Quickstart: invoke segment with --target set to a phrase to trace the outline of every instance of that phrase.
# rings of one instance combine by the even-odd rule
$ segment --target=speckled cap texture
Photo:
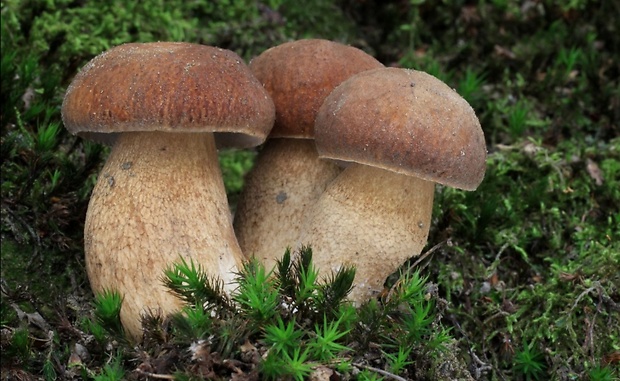
[[[240,57],[232,51],[198,44],[174,42],[158,42],[154,43],[129,43],[112,48],[91,60],[76,76],[67,90],[62,107],[63,122],[70,132],[102,142],[112,143],[115,133],[134,131],[200,132],[215,132],[218,146],[230,146],[247,147],[262,143],[272,127],[275,116],[275,109],[271,98]]]
[[[384,66],[373,57],[358,48],[322,39],[306,39],[286,43],[270,48],[251,61],[249,65],[254,74],[267,90],[273,99],[276,107],[276,120],[270,137],[299,138],[313,139],[314,135],[314,121],[319,108],[329,93],[338,85],[351,76],[362,71]]]
[[[356,162],[418,177],[423,179],[466,190],[475,190],[483,179],[486,167],[486,146],[483,132],[474,111],[467,102],[445,83],[426,73],[413,70],[394,68],[382,68],[357,74],[341,84],[327,97],[316,117],[316,144],[320,157],[342,161]]]

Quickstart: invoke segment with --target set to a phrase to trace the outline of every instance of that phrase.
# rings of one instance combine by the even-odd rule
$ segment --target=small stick
[[[137,370],[135,371],[144,376],[150,377],[158,379],[174,380],[175,378],[173,375],[159,374],[149,372],[141,370],[142,369],[135,369]]]
[[[411,268],[415,267],[421,263],[427,257],[447,242],[447,240],[437,244],[418,257],[418,258],[411,266]],[[421,267],[422,268],[426,267],[426,265]]]
[[[381,369],[366,365],[357,363],[353,363],[352,365],[359,368],[363,368],[380,374],[398,381],[409,381],[406,379]]]

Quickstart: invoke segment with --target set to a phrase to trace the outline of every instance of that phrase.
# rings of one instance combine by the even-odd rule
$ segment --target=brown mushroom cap
[[[276,109],[276,120],[270,137],[305,138],[314,138],[314,118],[325,98],[337,85],[354,74],[363,71],[383,67],[381,63],[360,49],[327,40],[317,39],[306,39],[286,43],[270,48],[250,62],[250,69],[267,90],[273,99]]]
[[[486,148],[483,131],[472,107],[451,88],[431,75],[419,71],[395,68],[381,68],[360,73],[343,82],[326,98],[316,118],[315,138],[320,157],[343,161],[348,161],[377,167],[462,189],[475,190],[484,177],[486,165]]]
[[[84,67],[69,86],[62,106],[63,122],[70,132],[102,142],[111,143],[118,132],[141,131],[192,132],[215,132],[218,145],[245,147],[254,146],[263,142],[273,125],[275,110],[271,99],[240,57],[232,51],[196,44],[172,42],[130,43],[115,47],[96,57]]]

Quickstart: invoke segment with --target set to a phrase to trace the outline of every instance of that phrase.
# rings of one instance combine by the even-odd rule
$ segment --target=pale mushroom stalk
[[[287,247],[294,248],[300,231],[303,218],[309,208],[318,198],[332,180],[341,172],[341,168],[332,162],[319,159],[313,140],[275,138],[267,141],[261,151],[254,169],[246,176],[243,195],[237,207],[234,226],[240,246],[247,249],[247,254],[254,256],[269,269],[273,268],[277,258],[281,257]]]
[[[412,257],[419,255],[426,244],[430,226],[435,183],[421,179],[377,168],[352,163],[333,181],[312,208],[300,239],[301,243],[311,245],[315,254],[314,263],[324,275],[337,270],[344,264],[356,264],[356,285],[349,296],[350,300],[360,303],[376,295],[382,290],[385,277],[395,270],[395,263],[401,263]],[[342,253],[347,253],[347,260],[343,260]]]
[[[125,291],[121,319],[127,332],[136,339],[140,337],[140,317],[149,307],[165,316],[181,308],[181,300],[164,287],[162,282],[163,266],[184,259],[201,266],[211,274],[218,274],[228,291],[232,291],[234,274],[241,264],[243,256],[235,238],[212,133],[127,132],[119,136],[94,188],[86,218],[85,231],[86,268],[95,294],[111,287]]]

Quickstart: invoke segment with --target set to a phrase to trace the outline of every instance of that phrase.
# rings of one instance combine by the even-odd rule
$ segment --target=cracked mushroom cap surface
[[[276,119],[270,137],[313,139],[314,135],[314,121],[321,104],[334,88],[348,78],[361,71],[383,67],[381,63],[361,49],[324,39],[304,39],[286,43],[270,48],[252,60],[248,66],[272,97],[276,108]]]
[[[113,143],[116,133],[143,131],[185,132],[214,132],[219,146],[251,147],[261,144],[271,130],[275,116],[273,101],[239,56],[231,51],[204,45],[178,42],[157,42],[153,43],[129,43],[112,48],[91,60],[76,76],[67,90],[62,107],[62,115],[65,126],[72,133],[104,143]]]
[[[475,190],[483,179],[486,167],[486,147],[483,131],[473,109],[465,100],[446,84],[429,74],[415,70],[395,68],[381,68],[360,73],[343,82],[326,98],[317,115],[315,129],[315,140],[320,157],[339,161],[360,163],[418,177],[430,181],[461,189]]]

